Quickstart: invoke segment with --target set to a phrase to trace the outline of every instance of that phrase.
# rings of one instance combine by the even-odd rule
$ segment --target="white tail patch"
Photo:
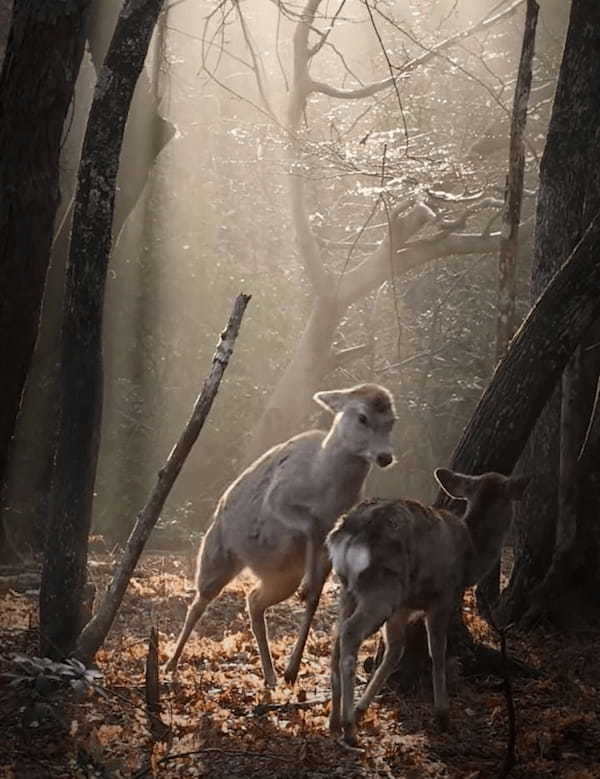
[[[350,539],[346,537],[341,539],[334,539],[328,538],[326,542],[333,569],[336,574],[341,577],[347,578],[346,561],[346,551]]]
[[[362,544],[349,545],[346,556],[346,562],[351,574],[349,578],[354,580],[369,566],[371,557],[368,547]]]
[[[361,573],[370,565],[371,557],[370,552],[367,546],[363,544],[351,544],[351,538],[346,537],[339,540],[328,541],[328,547],[333,569],[337,575],[343,578],[347,581],[349,586],[353,584]]]

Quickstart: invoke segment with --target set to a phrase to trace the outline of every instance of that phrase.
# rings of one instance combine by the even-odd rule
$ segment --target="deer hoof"
[[[295,684],[298,674],[299,669],[297,664],[289,664],[284,673],[284,678],[287,683],[291,685]]]
[[[270,674],[265,675],[264,681],[264,685],[266,689],[272,689],[276,688],[277,684],[277,678],[275,673],[271,672]]]
[[[449,713],[447,709],[443,709],[434,711],[434,722],[436,726],[439,730],[444,731],[448,730],[449,724]]]

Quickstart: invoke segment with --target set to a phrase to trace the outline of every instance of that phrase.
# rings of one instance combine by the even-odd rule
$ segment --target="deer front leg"
[[[432,662],[433,689],[434,701],[434,721],[440,729],[446,730],[449,723],[449,707],[446,680],[446,662],[447,628],[450,614],[450,610],[445,608],[439,608],[428,611],[426,618],[429,652]]]
[[[315,534],[307,539],[306,546],[305,571],[303,582],[303,587],[305,599],[305,610],[298,637],[284,674],[285,681],[291,684],[295,683],[298,673],[302,656],[312,621],[318,605],[323,587],[331,568],[331,564],[323,548],[322,539]]]

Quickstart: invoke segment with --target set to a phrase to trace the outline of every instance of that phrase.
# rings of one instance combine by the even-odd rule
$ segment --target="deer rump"
[[[401,608],[415,611],[413,618],[421,615],[433,602],[445,600],[466,585],[468,559],[471,551],[463,520],[448,511],[435,509],[412,500],[400,499],[394,501],[374,499],[361,504],[340,520],[327,539],[327,545],[334,570],[349,593],[360,600],[368,593],[371,601],[373,591],[380,591],[383,598],[389,602],[389,614]]]

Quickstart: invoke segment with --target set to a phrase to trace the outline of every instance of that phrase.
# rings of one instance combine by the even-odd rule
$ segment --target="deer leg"
[[[363,640],[374,633],[386,620],[389,614],[389,609],[385,603],[369,602],[360,603],[349,618],[340,627],[340,657],[341,679],[341,722],[345,741],[352,745],[356,744],[356,718],[353,706],[354,696],[355,668],[358,651]]]
[[[213,526],[208,531],[202,543],[198,559],[196,578],[196,586],[197,594],[188,609],[183,627],[178,637],[175,649],[164,668],[167,672],[176,670],[179,658],[191,632],[211,601],[215,599],[224,587],[240,572],[242,565],[237,559],[225,553],[222,547],[217,529]]]
[[[445,608],[428,611],[426,618],[429,652],[432,662],[433,689],[434,701],[434,719],[438,727],[445,730],[448,726],[449,716],[449,710],[446,680],[446,655],[447,629],[450,611]]]
[[[297,572],[282,579],[282,573],[278,571],[270,577],[261,579],[248,595],[247,601],[252,629],[258,648],[266,687],[271,688],[276,687],[276,676],[269,647],[265,619],[265,612],[268,607],[284,600],[291,596],[296,589],[300,578]]]
[[[308,539],[307,544],[305,580],[306,584],[305,595],[305,611],[297,640],[284,673],[285,681],[291,684],[295,683],[298,673],[302,656],[312,621],[318,605],[323,587],[331,568],[331,564],[327,555],[320,544],[316,543],[313,539]]]
[[[388,619],[383,628],[384,644],[385,649],[382,660],[373,674],[355,709],[355,715],[357,720],[367,708],[385,683],[404,653],[406,628],[411,613],[405,609],[394,614]]]
[[[331,662],[331,688],[332,692],[331,703],[331,709],[329,723],[330,732],[337,733],[341,731],[341,693],[340,662],[340,627],[351,615],[355,608],[356,604],[354,599],[347,589],[343,586],[341,594],[340,607],[340,612],[332,649]]]

